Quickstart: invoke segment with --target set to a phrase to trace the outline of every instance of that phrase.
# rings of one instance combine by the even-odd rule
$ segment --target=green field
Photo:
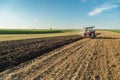
[[[80,34],[80,30],[67,29],[61,30],[63,29],[57,30],[53,30],[41,29],[43,30],[39,29],[24,29],[26,30],[21,29],[17,30],[19,29],[0,29],[0,41],[5,41],[16,40],[27,39],[34,38],[49,37],[58,36],[62,36],[71,35]]]
[[[110,31],[118,33],[120,33],[120,30],[110,30]]]
[[[0,29],[0,34],[42,34],[55,33],[59,33],[70,32],[74,32],[76,30],[68,30],[70,29],[66,30],[56,30],[58,29],[54,30],[42,29]]]

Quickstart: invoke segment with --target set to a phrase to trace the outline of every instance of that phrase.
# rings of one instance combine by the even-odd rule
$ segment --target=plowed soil
[[[66,44],[76,41],[81,39],[81,36],[79,35],[76,35],[72,36],[67,36],[53,37],[43,38],[33,39],[29,39],[16,41],[0,42],[0,71],[3,71],[7,69],[18,65],[23,62],[30,60],[32,60],[32,59],[37,57],[45,53],[55,49]]]
[[[115,33],[107,31],[99,31],[100,35],[98,35],[98,37],[94,39],[87,38],[85,39],[81,39],[78,36],[75,37],[72,36],[72,41],[75,41],[72,43],[68,44],[57,47],[57,49],[51,49],[50,52],[43,52],[47,54],[38,55],[40,56],[25,62],[23,61],[17,65],[13,67],[8,66],[1,72],[0,73],[0,80],[120,80],[120,34]],[[33,55],[36,54],[36,50],[32,53],[31,49],[38,49],[37,52],[38,53],[40,53],[41,50],[39,51],[40,48],[33,48],[34,46],[33,47],[29,47],[28,50],[30,50],[32,55],[31,56],[35,56]],[[8,58],[14,60],[7,60],[10,62],[12,61],[19,62],[19,60],[15,61],[14,58],[10,58],[12,57]],[[21,51],[20,55],[27,54],[26,50],[24,50],[24,53]],[[70,37],[69,40],[67,39],[64,39],[61,41],[65,42],[70,40],[71,42]],[[4,47],[6,46],[0,46],[0,50],[2,47],[3,51],[5,49]],[[6,54],[0,54],[1,55],[0,57],[4,56]],[[20,51],[16,49],[12,52],[16,51],[14,52]],[[13,47],[14,42],[12,45],[6,45]],[[58,37],[55,41],[59,41]],[[24,44],[23,48],[22,49],[26,48]],[[1,61],[6,61],[1,58]],[[30,45],[29,41],[27,45]],[[19,46],[22,46],[22,44],[19,44]],[[21,57],[17,59],[20,59],[21,61]],[[43,46],[46,47],[46,44]],[[36,44],[38,44],[37,41]],[[16,45],[18,45],[17,42]],[[51,45],[51,43],[48,44]],[[6,48],[5,52],[7,50]],[[76,38],[76,37],[77,37],[77,41]],[[8,64],[3,64],[6,65]]]

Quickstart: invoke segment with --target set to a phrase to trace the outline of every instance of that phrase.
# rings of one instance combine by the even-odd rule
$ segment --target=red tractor
[[[95,26],[90,26],[92,27],[84,27],[84,31],[83,36],[85,39],[86,37],[95,38],[96,36],[95,29],[94,31]]]

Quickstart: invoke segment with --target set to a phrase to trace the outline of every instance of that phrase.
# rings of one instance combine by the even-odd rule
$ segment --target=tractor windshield
[[[93,30],[93,27],[90,27],[89,30]]]
[[[92,31],[93,29],[93,27],[87,27],[84,29],[86,33],[86,31]]]

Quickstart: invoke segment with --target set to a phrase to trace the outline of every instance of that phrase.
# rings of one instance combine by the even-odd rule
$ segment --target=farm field
[[[13,41],[0,42],[0,62],[1,60],[0,67],[0,80],[119,80],[120,78],[120,34],[109,31],[98,31],[100,34],[94,39],[87,38],[83,39],[80,35],[73,35],[56,37],[40,38],[23,40]]]
[[[110,31],[118,33],[120,33],[120,32],[119,28],[118,30],[110,30]]]
[[[73,35],[81,33],[80,32],[80,30],[38,30],[40,29],[32,30],[28,29],[30,30],[20,30],[12,29],[14,30],[10,29],[0,29],[0,41],[7,41],[16,40],[29,39],[34,38],[49,37],[58,36]]]

